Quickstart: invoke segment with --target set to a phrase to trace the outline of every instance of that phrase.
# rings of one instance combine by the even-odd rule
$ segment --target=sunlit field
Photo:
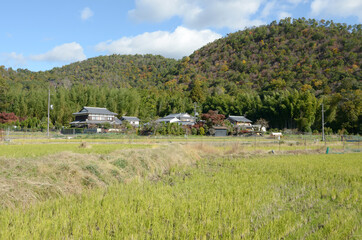
[[[44,133],[24,133],[24,136],[19,133],[15,133],[19,135],[8,135],[9,141],[0,143],[0,156],[17,157],[35,157],[67,151],[82,153],[101,153],[106,154],[118,149],[151,147],[157,145],[167,145],[171,143],[175,143],[193,145],[203,144],[212,146],[224,152],[236,151],[253,152],[270,152],[270,151],[282,153],[291,152],[295,151],[308,153],[315,152],[325,152],[328,146],[331,152],[340,153],[359,152],[361,147],[359,141],[341,141],[341,137],[336,135],[328,136],[326,142],[321,142],[321,136],[317,135],[288,135],[278,139],[267,135],[263,136],[221,137],[195,136],[143,136],[115,134],[72,135],[61,136],[55,135],[48,139],[44,137]],[[79,148],[79,144],[86,144],[87,147],[83,149]],[[349,138],[360,139],[357,135]]]
[[[337,139],[330,139],[325,143],[312,136],[289,136],[279,140],[266,137],[227,137],[223,138],[201,137],[124,137],[116,138],[98,135],[93,138],[86,136],[71,138],[20,138],[0,143],[0,239],[215,239],[361,239],[361,175],[362,157],[358,142],[342,142]]]
[[[361,233],[361,154],[346,154],[342,155],[304,155],[270,156],[239,158],[212,158],[198,161],[193,167],[173,167],[166,174],[145,178],[138,178],[126,184],[117,184],[105,189],[100,189],[74,196],[43,202],[32,206],[26,210],[5,210],[0,213],[0,239],[7,239],[107,239],[111,238],[142,239],[167,239],[174,238],[201,239],[205,238],[214,239],[282,239],[361,239]]]
[[[0,156],[11,157],[35,157],[47,155],[67,151],[78,153],[89,154],[93,153],[98,154],[107,154],[114,151],[118,150],[134,148],[140,149],[141,148],[149,148],[153,145],[145,144],[90,144],[84,143],[83,145],[79,144],[68,143],[48,144],[41,144],[26,144],[4,145],[0,145]]]

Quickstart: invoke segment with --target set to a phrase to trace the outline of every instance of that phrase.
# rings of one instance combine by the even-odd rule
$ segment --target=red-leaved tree
[[[201,117],[202,120],[205,120],[207,126],[210,128],[213,126],[223,126],[224,124],[225,115],[221,114],[218,114],[218,111],[209,110],[208,113],[202,114]]]
[[[0,114],[0,123],[2,124],[7,123],[14,122],[20,119],[12,112],[10,113],[3,112],[1,113]]]

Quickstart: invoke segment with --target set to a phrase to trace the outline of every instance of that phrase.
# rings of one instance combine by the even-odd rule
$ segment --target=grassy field
[[[130,144],[124,143],[102,144],[92,144],[85,142],[83,144],[69,143],[61,143],[51,144],[47,143],[41,144],[38,143],[34,144],[24,144],[4,145],[0,145],[0,156],[4,156],[8,158],[29,157],[36,157],[68,151],[70,152],[88,154],[107,154],[117,150],[136,148],[134,149],[150,148],[154,146],[147,144]]]
[[[314,151],[325,152],[328,146],[332,152],[356,152],[360,151],[360,146],[359,142],[342,142],[338,136],[328,136],[328,142],[321,142],[318,135],[289,135],[284,137],[279,141],[268,136],[260,137],[253,136],[251,137],[225,137],[187,136],[189,137],[181,136],[177,137],[159,136],[151,137],[139,136],[113,135],[101,134],[99,135],[81,135],[70,138],[53,138],[49,139],[43,138],[36,138],[30,139],[26,138],[12,139],[10,143],[6,142],[0,143],[0,156],[21,157],[34,157],[66,151],[82,153],[101,153],[105,154],[118,149],[127,148],[139,148],[160,145],[168,145],[173,143],[195,145],[203,144],[206,145],[211,145],[215,148],[219,148],[222,151],[227,152],[236,150],[247,152],[253,152],[260,151],[264,152],[275,151],[281,152],[302,151],[309,152]],[[87,144],[87,148],[83,149],[79,149],[77,144]]]
[[[212,155],[199,161],[188,161],[194,165],[187,167],[184,161],[187,155],[177,148],[169,150],[161,149],[142,149],[143,153],[137,157],[150,156],[145,168],[157,169],[154,165],[164,154],[169,154],[166,159],[162,159],[158,169],[179,156],[177,163],[148,175],[138,175],[139,177],[124,183],[112,184],[105,188],[100,188],[80,194],[48,200],[32,205],[25,209],[3,209],[0,213],[0,239],[174,239],[351,239],[361,239],[361,189],[362,179],[361,170],[362,162],[361,153],[328,155],[285,155],[241,157],[233,151],[229,154],[217,154],[217,150],[201,145],[196,148]],[[110,158],[121,155],[120,151],[109,154]],[[135,157],[129,152],[122,156]],[[191,152],[191,148],[186,147],[186,152]],[[122,161],[116,164],[121,169]],[[127,164],[125,169],[130,168],[132,164]]]

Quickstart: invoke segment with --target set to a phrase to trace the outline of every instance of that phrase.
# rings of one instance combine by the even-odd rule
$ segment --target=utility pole
[[[199,116],[199,113],[197,111],[197,106],[198,108],[197,102],[194,102],[194,116],[197,117]]]
[[[48,117],[47,126],[47,136],[49,139],[49,131],[50,115],[50,86],[48,89],[48,108],[47,119]]]
[[[322,101],[322,141],[325,142],[325,138],[324,125],[324,105]]]

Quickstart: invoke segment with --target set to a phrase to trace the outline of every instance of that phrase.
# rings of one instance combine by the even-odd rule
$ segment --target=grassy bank
[[[112,185],[129,181],[134,178],[157,174],[161,174],[174,166],[181,165],[189,165],[198,159],[193,151],[186,150],[184,146],[174,145],[172,147],[134,144],[98,144],[81,146],[77,144],[35,144],[33,145],[16,145],[0,146],[4,148],[1,154],[7,153],[0,157],[0,208],[22,208],[42,201],[66,196],[72,194],[80,194],[86,190],[106,187]]]
[[[106,189],[100,189],[79,195],[51,200],[32,206],[25,211],[19,210],[5,210],[0,212],[0,239],[111,239],[168,239],[172,238],[189,239],[281,239],[361,239],[361,154],[345,154],[343,155],[299,155],[252,157],[247,158],[219,157],[202,160],[192,167],[169,167],[167,171],[144,178],[121,184],[114,185]],[[163,165],[172,160],[176,155],[175,150],[170,152]]]

